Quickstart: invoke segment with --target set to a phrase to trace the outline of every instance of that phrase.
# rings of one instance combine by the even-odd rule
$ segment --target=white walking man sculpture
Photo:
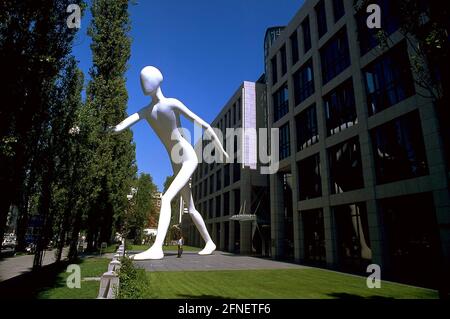
[[[209,234],[203,219],[199,212],[195,208],[189,184],[189,180],[198,165],[198,158],[190,142],[186,140],[182,132],[180,120],[180,115],[184,115],[188,119],[202,126],[210,135],[223,155],[228,159],[228,155],[224,149],[220,140],[210,125],[204,121],[191,111],[181,102],[176,99],[164,97],[160,87],[164,77],[156,67],[148,66],[141,70],[140,76],[141,84],[144,94],[152,97],[151,103],[126,119],[116,126],[109,129],[115,132],[120,132],[142,119],[146,119],[161,140],[170,156],[173,170],[176,175],[172,183],[162,197],[160,214],[156,239],[151,248],[131,257],[135,260],[162,259],[164,255],[162,247],[170,223],[171,211],[171,202],[179,192],[184,202],[187,206],[189,213],[206,244],[203,250],[199,251],[199,255],[209,255],[217,248]],[[182,150],[179,160],[175,161],[171,156],[172,149],[176,146]]]

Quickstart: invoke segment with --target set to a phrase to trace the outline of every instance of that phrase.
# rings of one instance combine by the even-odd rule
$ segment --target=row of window
[[[414,111],[403,116],[370,130],[376,173],[376,184],[382,184],[429,174],[419,115],[418,111]],[[364,187],[360,149],[358,136],[327,149],[329,170],[330,192],[334,194],[346,192]],[[298,162],[298,170],[299,200],[305,200],[322,196],[321,166],[319,153]]]
[[[195,205],[197,209],[205,219],[220,217],[231,215],[239,213],[241,205],[240,200],[240,189],[234,189],[234,190],[227,192],[222,195],[215,196],[207,201],[203,201]],[[231,198],[230,194],[233,194],[233,198]]]
[[[322,79],[324,84],[328,82],[347,68],[350,64],[350,59],[349,52],[346,29],[344,28],[335,35],[321,50]],[[310,59],[293,75],[294,91],[294,99],[295,105],[299,105],[309,97],[314,94],[315,90],[314,83],[314,76],[312,59]],[[274,122],[278,120],[283,116],[289,112],[289,97],[287,84],[284,84],[273,96],[273,106]]]
[[[238,163],[232,163],[230,164],[226,164],[214,174],[197,183],[194,180],[193,193],[194,200],[197,200],[201,198],[215,193],[226,187],[239,181],[241,177],[241,165]],[[232,169],[232,174],[230,173]]]
[[[363,69],[368,110],[371,116],[389,107],[394,105],[415,94],[413,77],[411,72],[407,53],[405,43],[401,43]],[[352,79],[351,78],[345,81],[323,97],[323,102],[326,122],[327,136],[336,134],[347,128],[357,124],[356,104]],[[297,152],[315,143],[319,140],[317,120],[315,105],[313,105],[296,116],[297,136]],[[279,108],[279,104],[274,104],[274,108],[278,111],[278,117],[288,113],[287,107]],[[280,144],[286,146],[289,142],[289,135],[280,134]],[[284,158],[290,155],[290,151],[284,149],[280,150],[280,158]],[[283,96],[288,96],[288,91],[287,87],[283,87]],[[288,131],[287,124],[279,130]]]
[[[329,93],[324,98],[324,105],[326,121],[327,135],[329,136],[338,133],[347,128],[357,124],[357,119],[354,94],[352,80],[349,79]],[[313,104],[296,116],[295,120],[297,139],[297,151],[300,151],[318,142],[319,140],[319,133],[317,121],[317,116],[316,105]],[[280,128],[280,158],[283,159],[290,156],[290,145],[289,126],[289,122]]]
[[[377,202],[384,227],[383,235],[386,246],[386,253],[390,261],[387,271],[398,280],[425,286],[430,285],[436,285],[439,279],[438,275],[429,275],[435,273],[433,266],[439,255],[439,242],[437,226],[434,214],[430,213],[435,209],[431,192],[377,200]],[[367,211],[366,203],[362,202],[330,207],[335,239],[334,243],[339,260],[338,262],[340,269],[359,272],[365,272],[373,257],[371,245],[370,226]],[[325,227],[323,209],[301,211],[305,262],[326,262]]]
[[[315,10],[319,39],[327,32],[327,27],[325,3],[323,0],[316,5]],[[309,16],[308,16],[302,21],[301,25],[303,40],[303,53],[307,53],[312,47],[311,40],[311,30]],[[297,29],[289,38],[291,50],[292,64],[293,66],[299,61],[300,53]],[[334,16],[335,23],[336,22],[345,15],[345,10],[343,0],[332,0]],[[286,45],[283,45],[280,50],[281,64],[281,76],[285,75],[287,72],[287,58]],[[278,73],[277,54],[271,59],[272,75],[272,85],[276,84],[278,81]]]
[[[242,114],[242,100],[240,97],[229,109],[224,115],[224,117],[217,121],[215,125],[216,125],[218,129],[220,129],[223,133],[224,135],[226,132],[226,128],[230,128],[236,126],[237,122],[241,120]]]

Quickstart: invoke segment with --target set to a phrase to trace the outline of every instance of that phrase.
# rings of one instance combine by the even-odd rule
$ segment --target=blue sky
[[[192,110],[206,121],[211,122],[242,82],[257,80],[263,72],[263,38],[268,27],[287,24],[304,2],[303,0],[228,0],[224,1],[202,0],[141,0],[135,5],[130,5],[132,47],[128,70],[126,74],[129,98],[127,111],[130,115],[149,103],[150,99],[142,94],[139,81],[139,72],[146,64],[158,67],[164,75],[163,91],[166,96],[178,98]],[[150,173],[161,191],[166,177],[172,174],[169,158],[161,143],[145,121],[141,121],[132,128],[136,145],[136,155],[139,172]],[[86,33],[90,20],[89,11],[82,20],[82,26],[76,39],[73,53],[79,61],[79,65],[87,78],[91,63],[90,40]],[[183,126],[192,130],[191,123],[183,121]]]

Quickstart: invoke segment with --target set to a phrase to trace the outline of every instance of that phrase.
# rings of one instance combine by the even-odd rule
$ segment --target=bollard
[[[100,284],[99,293],[97,299],[115,299],[116,293],[119,287],[119,278],[117,274],[113,271],[110,271],[106,272],[102,275]]]
[[[109,271],[113,271],[117,272],[120,268],[121,264],[119,260],[113,260],[109,263],[108,268],[108,273]]]

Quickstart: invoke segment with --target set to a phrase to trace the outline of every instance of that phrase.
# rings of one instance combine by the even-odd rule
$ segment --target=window
[[[341,193],[361,188],[364,186],[362,171],[362,166],[359,142],[358,137],[356,137],[334,146],[329,149],[328,152],[330,172],[330,180],[331,192],[334,194]]]
[[[277,61],[277,57],[276,55],[271,59],[272,75],[272,83],[273,85],[277,83],[278,79],[278,74]]]
[[[238,100],[238,120],[241,120],[242,112],[242,101],[240,97]]]
[[[336,22],[345,15],[344,1],[342,0],[333,0],[333,8],[334,18],[335,22]]]
[[[233,126],[235,126],[237,121],[236,112],[236,104],[233,104]]]
[[[278,90],[277,90],[273,96],[274,119],[274,122],[278,121],[282,117],[289,112],[289,99],[288,88],[287,84],[285,84]]]
[[[308,52],[311,48],[311,35],[309,18],[308,16],[302,23],[303,39],[304,49],[304,53]]]
[[[366,208],[365,203],[355,203],[355,204],[339,206],[333,208],[334,217],[336,228],[339,262],[341,269],[354,272],[365,271],[372,258],[372,251],[370,247],[370,243],[369,228]]]
[[[215,217],[218,217],[222,215],[221,204],[221,195],[217,195],[219,196],[216,196],[215,202],[216,206],[215,213]]]
[[[239,214],[240,210],[240,189],[235,189],[234,191],[233,189],[234,199],[234,214]]]
[[[325,256],[325,245],[324,226],[324,222],[323,213],[322,209],[316,209],[318,210],[302,211],[303,229],[304,238],[305,260],[309,262],[318,262],[322,263],[326,261]]]
[[[221,170],[219,169],[216,174],[216,191],[220,191],[221,187],[222,187],[221,178]]]
[[[208,180],[206,177],[203,183],[203,197],[206,197],[207,196],[207,192],[208,186],[207,188],[208,184],[207,186],[208,182]]]
[[[225,192],[227,193],[224,193],[224,211],[223,211],[221,216],[227,216],[231,214],[230,209],[230,199],[229,192]]]
[[[327,133],[328,136],[338,133],[353,125],[357,124],[357,119],[353,86],[352,79],[349,79],[324,97],[324,102],[326,119]]]
[[[367,103],[370,115],[375,114],[411,96],[415,93],[413,81],[408,56],[404,42],[392,49],[386,54],[364,69],[363,72],[365,80]]]
[[[289,123],[286,123],[286,124],[279,128],[279,142],[280,146],[279,151],[279,156],[280,160],[284,159],[290,156],[290,134]]]
[[[436,219],[436,216],[432,193],[423,193],[385,199],[378,201],[385,228],[387,254],[390,261],[390,270],[393,276],[401,282],[405,282],[419,286],[437,287],[438,283],[441,279],[435,265],[439,264],[440,247],[439,231]]]
[[[305,100],[314,93],[314,78],[313,73],[312,60],[309,60],[300,70],[295,73],[293,77],[294,79],[294,89],[295,105],[298,105]]]
[[[320,159],[319,154],[316,154],[303,160],[298,163],[298,170],[299,200],[306,200],[322,196],[321,184],[320,163]]]
[[[282,76],[286,74],[287,72],[287,58],[286,47],[284,44],[280,51],[281,55],[281,70]]]
[[[209,202],[208,208],[209,206],[208,214],[208,218],[213,218],[214,214],[214,207],[215,209],[213,201],[215,199],[210,199]]]
[[[319,140],[317,121],[316,110],[316,106],[312,105],[298,115],[296,117],[297,146],[297,151],[299,151],[318,142]]]
[[[324,46],[320,51],[321,57],[322,74],[322,78],[323,84],[328,82],[339,74],[344,70],[350,65],[350,59],[346,28],[343,28],[329,41]]]
[[[369,14],[366,11],[366,5],[357,12],[355,16],[357,24],[358,36],[360,47],[361,55],[363,55],[379,44],[379,40],[377,38],[378,29],[371,29],[367,27],[367,18]],[[369,3],[375,3],[379,5],[382,13],[381,16],[381,24],[383,32],[388,36],[395,32],[399,27],[399,17],[401,14],[398,8],[398,1],[386,0],[381,0],[373,1],[373,0]]]
[[[214,175],[212,175],[210,176],[209,185],[209,194],[213,194],[214,192]]]
[[[224,187],[226,187],[230,185],[230,164],[226,164],[224,167]]]
[[[415,111],[371,130],[373,150],[375,158],[377,182],[379,184],[391,182],[404,179],[416,177],[428,174],[428,170],[420,120],[418,112]]]
[[[291,50],[292,60],[292,65],[295,65],[299,60],[299,52],[298,39],[298,35],[296,30],[291,36],[290,39]]]
[[[319,3],[315,8],[317,22],[318,32],[319,40],[327,31],[327,25],[326,16],[325,5],[324,0],[323,0],[319,2]]]
[[[240,163],[233,163],[233,183],[234,183],[240,180],[240,169],[241,167]]]

